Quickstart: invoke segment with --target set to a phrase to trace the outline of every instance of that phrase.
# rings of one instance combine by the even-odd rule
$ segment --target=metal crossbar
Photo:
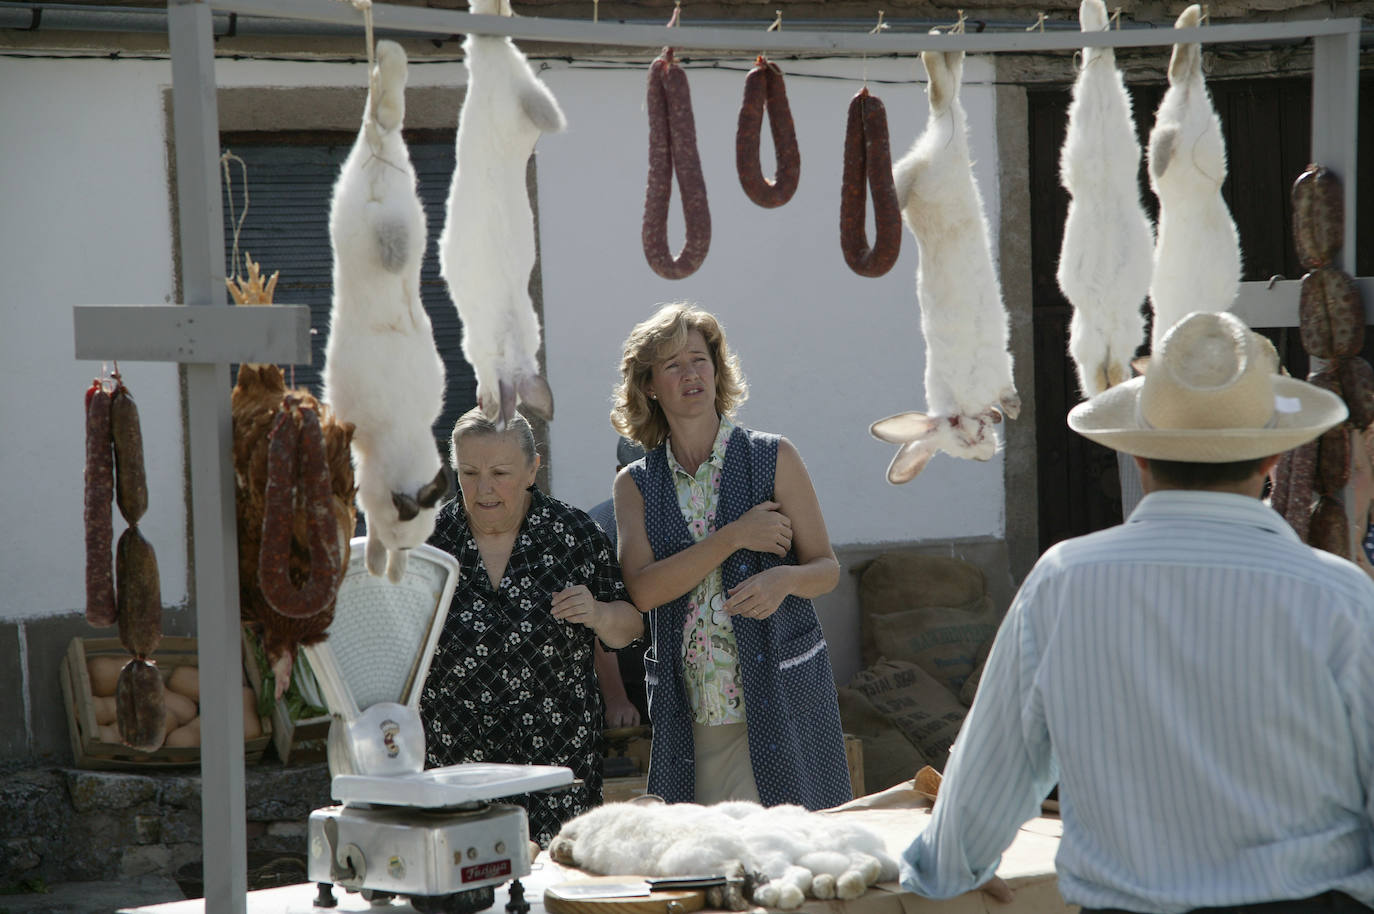
[[[1068,30],[1040,33],[990,32],[955,35],[896,31],[890,27],[878,35],[810,28],[808,23],[789,23],[788,29],[768,32],[753,25],[702,27],[687,25],[672,28],[585,20],[477,15],[455,11],[378,4],[373,6],[374,29],[448,36],[472,33],[536,41],[636,48],[671,45],[677,48],[751,53],[810,52],[865,54],[963,50],[968,53],[1073,51],[1085,47],[1133,47],[1166,46],[1181,42],[1215,43],[1300,42],[1317,36],[1359,34],[1361,21],[1357,18],[1219,25],[1185,29],[1136,28],[1089,33]],[[362,14],[350,5],[332,0],[208,0],[214,10],[258,16],[321,23],[362,25]]]

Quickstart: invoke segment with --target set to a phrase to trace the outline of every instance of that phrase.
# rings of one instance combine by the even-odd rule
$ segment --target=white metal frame
[[[205,910],[214,914],[246,913],[246,828],[241,716],[238,592],[228,364],[235,360],[309,363],[308,321],[301,306],[266,309],[241,309],[189,317],[180,305],[160,313],[137,306],[75,309],[76,357],[176,361],[187,366],[194,576],[202,686],[202,768]],[[674,47],[707,51],[752,53],[915,54],[922,50],[962,50],[971,53],[1071,51],[1086,46],[1122,47],[1313,40],[1312,158],[1344,177],[1346,227],[1342,266],[1354,273],[1356,140],[1360,20],[1355,18],[1090,33],[1076,31],[945,34],[826,32],[791,23],[786,31],[766,32],[755,27],[664,27],[522,17],[509,18],[381,4],[372,7],[374,28],[445,35],[477,33],[540,41],[632,48]],[[337,0],[172,0],[168,4],[182,283],[185,305],[226,307],[212,11],[363,27],[363,13]],[[1297,282],[1244,283],[1234,310],[1255,326],[1297,325]],[[1374,301],[1374,279],[1360,280],[1367,301]]]

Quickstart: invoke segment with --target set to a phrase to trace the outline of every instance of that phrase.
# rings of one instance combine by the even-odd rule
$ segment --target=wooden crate
[[[74,763],[80,769],[140,769],[194,766],[200,763],[200,747],[163,747],[151,752],[143,752],[121,745],[100,740],[87,661],[94,656],[111,655],[127,660],[130,655],[117,638],[74,638],[60,664],[60,680],[67,713]],[[157,651],[149,658],[156,663],[165,678],[175,667],[185,665],[198,666],[197,642],[195,638],[170,636],[162,638]],[[262,719],[262,735],[245,741],[245,763],[251,764],[259,762],[271,738],[271,720]]]
[[[328,714],[293,721],[284,702],[274,701],[271,714],[273,744],[282,763],[312,763],[326,760],[328,735],[332,717]],[[242,629],[242,647],[245,670],[254,693],[260,698],[263,690],[263,674],[258,665],[253,647],[257,636],[246,624]]]

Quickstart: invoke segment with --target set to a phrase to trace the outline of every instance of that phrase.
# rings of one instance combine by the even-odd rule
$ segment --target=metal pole
[[[229,369],[227,363],[186,364],[191,492],[192,563],[197,620],[202,727],[201,762],[204,896],[206,914],[245,914],[247,898],[246,833],[236,521],[233,483]],[[219,149],[211,7],[195,0],[172,0],[167,11],[172,67],[181,271],[184,300],[188,306],[226,307],[223,229],[218,167]]]
[[[1356,201],[1359,64],[1359,32],[1314,37],[1311,161],[1331,169],[1343,182],[1345,205],[1344,243],[1339,266],[1353,276],[1356,270]]]

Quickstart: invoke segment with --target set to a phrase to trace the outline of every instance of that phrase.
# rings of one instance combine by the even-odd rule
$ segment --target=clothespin
[[[958,9],[957,12],[958,17],[956,22],[949,30],[950,34],[965,34],[966,15],[964,9]]]
[[[766,28],[766,32],[780,31],[782,26],[782,11],[779,9],[775,11],[775,17],[771,24]]]
[[[878,10],[878,14],[877,23],[874,28],[870,30],[869,35],[876,35],[888,28],[888,26],[884,21],[884,10]]]
[[[1109,18],[1109,27],[1114,26],[1116,30],[1120,30],[1120,22],[1122,9],[1119,7],[1114,8]]]
[[[599,0],[592,0],[593,4],[593,22],[595,23],[599,21]]]
[[[670,19],[665,26],[669,28],[680,26],[681,0],[675,0],[674,10]]]
[[[1201,14],[1199,22],[1199,26],[1210,25],[1210,14],[1209,7],[1206,3],[1201,6]]]
[[[1046,14],[1042,11],[1037,14],[1036,22],[1023,30],[1028,32],[1037,31],[1044,33],[1044,24],[1046,20]]]

